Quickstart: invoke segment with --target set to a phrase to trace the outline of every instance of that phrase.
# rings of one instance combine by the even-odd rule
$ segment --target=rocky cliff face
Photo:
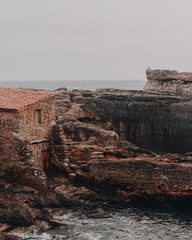
[[[89,185],[91,187],[95,186],[113,199],[120,199],[126,201],[138,199],[172,199],[184,198],[192,196],[192,153],[182,155],[172,154],[158,155],[154,153],[136,146],[126,141],[119,141],[114,132],[103,130],[97,127],[93,130],[93,126],[89,124],[83,124],[85,126],[84,131],[83,138],[77,140],[75,134],[81,131],[82,127],[82,123],[68,116],[57,122],[54,128],[53,149],[52,155],[53,165],[57,167],[71,179],[76,182]],[[99,137],[96,142],[92,137],[96,135],[99,129]],[[106,141],[102,141],[102,134],[104,138],[108,136]],[[70,136],[68,130],[68,129],[70,129]],[[90,131],[93,136],[90,136]]]
[[[192,149],[191,145],[192,139],[192,101],[190,95],[141,91],[131,91],[107,89],[101,89],[97,91],[84,91],[60,89],[55,91],[56,105],[56,123],[53,128],[51,147],[52,170],[57,170],[48,178],[40,182],[35,168],[33,175],[28,167],[21,172],[20,182],[12,179],[12,185],[6,177],[0,174],[0,227],[7,229],[12,226],[26,226],[45,219],[49,224],[53,224],[52,213],[48,212],[48,208],[69,207],[83,207],[91,209],[98,206],[97,202],[110,200],[127,201],[141,199],[175,200],[180,199],[192,201]],[[157,75],[164,81],[170,81],[178,77],[177,72],[169,72],[165,74],[157,71]],[[36,179],[39,184],[44,186],[41,190],[32,177]],[[24,186],[24,184],[33,185],[36,189]],[[184,74],[189,82],[190,76]],[[151,81],[155,75],[150,75]]]
[[[190,97],[181,95],[160,93],[149,93],[141,91],[129,91],[105,89],[93,92],[89,91],[74,91],[70,92],[66,91],[62,91],[57,92],[56,101],[57,112],[58,116],[62,116],[65,114],[72,114],[77,119],[82,122],[96,125],[106,130],[116,132],[121,140],[126,140],[139,146],[153,151],[159,153],[171,152],[174,153],[181,153],[190,152],[191,150],[192,132],[191,111],[192,102]]]
[[[191,142],[192,138],[191,125],[191,101],[190,97],[181,95],[160,93],[150,93],[139,91],[109,90],[87,91],[73,91],[69,92],[64,89],[56,92],[56,107],[59,118],[56,125],[54,126],[52,147],[52,164],[58,168],[72,180],[96,187],[105,192],[114,199],[115,198],[126,200],[141,198],[152,199],[174,199],[192,196],[192,182],[191,178],[192,170],[192,154],[187,152],[191,152]],[[184,154],[168,154],[158,155],[159,152],[176,152]],[[155,151],[156,153],[149,151],[149,149]]]
[[[172,161],[165,156],[158,157],[147,153],[146,154],[138,153],[133,157],[128,156],[124,159],[115,158],[117,159],[110,158],[90,164],[89,173],[94,182],[111,190],[120,198],[126,200],[142,198],[147,199],[173,199],[184,198],[192,195],[192,181],[191,177],[192,171],[192,156],[184,156],[178,161],[178,156],[172,154]]]
[[[154,70],[148,69],[146,72],[147,77],[148,81],[144,87],[144,91],[166,92],[174,93],[191,94],[192,92],[192,73],[184,72],[180,73],[176,71],[164,70]]]

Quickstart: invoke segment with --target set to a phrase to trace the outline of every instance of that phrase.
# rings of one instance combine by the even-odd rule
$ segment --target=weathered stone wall
[[[26,139],[31,142],[39,140],[48,139],[51,137],[52,133],[52,126],[55,120],[54,109],[54,100],[53,98],[49,98],[49,99],[42,101],[37,104],[28,107],[20,111],[20,126],[19,124],[20,132],[20,138],[22,139]],[[36,109],[41,109],[42,113],[42,124],[37,124],[35,118],[35,110],[38,110]]]
[[[36,164],[33,160],[33,155],[31,146],[31,142],[51,138],[52,134],[52,126],[55,118],[54,113],[54,100],[55,99],[51,98],[31,106],[20,111],[12,110],[0,109],[0,154],[1,152],[0,158],[0,162],[2,166],[9,163],[17,162],[23,164]],[[36,124],[35,117],[35,109],[42,109],[42,124]]]
[[[0,109],[0,157],[0,165],[5,164],[5,162],[10,162],[18,160],[19,156],[18,146],[19,128],[19,114],[17,111]]]

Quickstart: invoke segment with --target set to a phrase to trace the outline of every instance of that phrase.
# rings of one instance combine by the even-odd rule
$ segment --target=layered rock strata
[[[174,93],[191,94],[192,94],[192,73],[186,72],[182,72],[180,73],[174,70],[154,70],[148,69],[146,72],[148,82],[146,84],[144,88],[144,91],[166,92]]]
[[[140,91],[130,91],[122,90],[102,89],[104,90],[92,91],[58,91],[56,95],[56,103],[57,113],[60,117],[66,114],[72,114],[75,118],[84,123],[93,124],[109,131],[115,131],[121,140],[125,140],[135,144],[140,147],[145,148],[158,153],[164,153],[168,152],[177,153],[191,152],[192,132],[192,120],[191,116],[192,112],[192,102],[190,97],[176,94],[155,93],[151,93]]]
[[[54,128],[53,141],[53,164],[74,181],[97,187],[104,190],[115,199],[120,199],[127,201],[140,198],[153,199],[178,199],[192,196],[192,153],[178,154],[163,154],[161,155],[139,147],[127,141],[140,143],[137,145],[153,147],[164,152],[172,147],[173,152],[179,151],[183,152],[191,151],[190,138],[191,140],[191,118],[190,114],[191,100],[189,96],[169,95],[157,93],[147,93],[140,91],[129,91],[111,90],[99,90],[95,92],[85,91],[75,91],[69,92],[61,90],[57,92],[56,103],[58,115],[60,116]],[[152,135],[157,133],[157,137]],[[116,132],[119,136],[118,140]]]
[[[94,186],[96,185],[101,189],[109,191],[113,196],[114,200],[116,198],[127,200],[140,198],[153,199],[175,199],[188,196],[192,196],[192,154],[189,153],[184,155],[172,154],[158,155],[149,151],[136,147],[136,146],[125,141],[113,141],[99,144],[92,141],[92,139],[76,141],[75,137],[70,138],[70,141],[66,139],[68,132],[65,133],[68,129],[67,125],[74,129],[73,124],[76,128],[75,132],[81,128],[81,123],[76,122],[65,118],[55,126],[54,144],[53,163],[55,165],[72,179],[75,181]],[[87,126],[88,135],[89,134],[89,130]],[[63,139],[65,139],[65,143],[63,143]]]

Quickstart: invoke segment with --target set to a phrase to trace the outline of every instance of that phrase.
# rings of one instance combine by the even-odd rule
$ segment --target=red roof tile
[[[15,110],[21,109],[27,106],[38,102],[53,95],[53,94],[45,92],[36,91],[20,90],[5,88],[0,88],[0,108],[7,109],[17,109]]]

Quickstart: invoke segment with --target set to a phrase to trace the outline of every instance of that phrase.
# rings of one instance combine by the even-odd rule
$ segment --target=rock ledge
[[[144,91],[169,92],[174,93],[178,93],[191,94],[192,92],[192,73],[188,72],[180,72],[173,70],[158,70],[160,69],[154,70],[148,69],[146,72],[147,77],[148,81],[144,87]]]

